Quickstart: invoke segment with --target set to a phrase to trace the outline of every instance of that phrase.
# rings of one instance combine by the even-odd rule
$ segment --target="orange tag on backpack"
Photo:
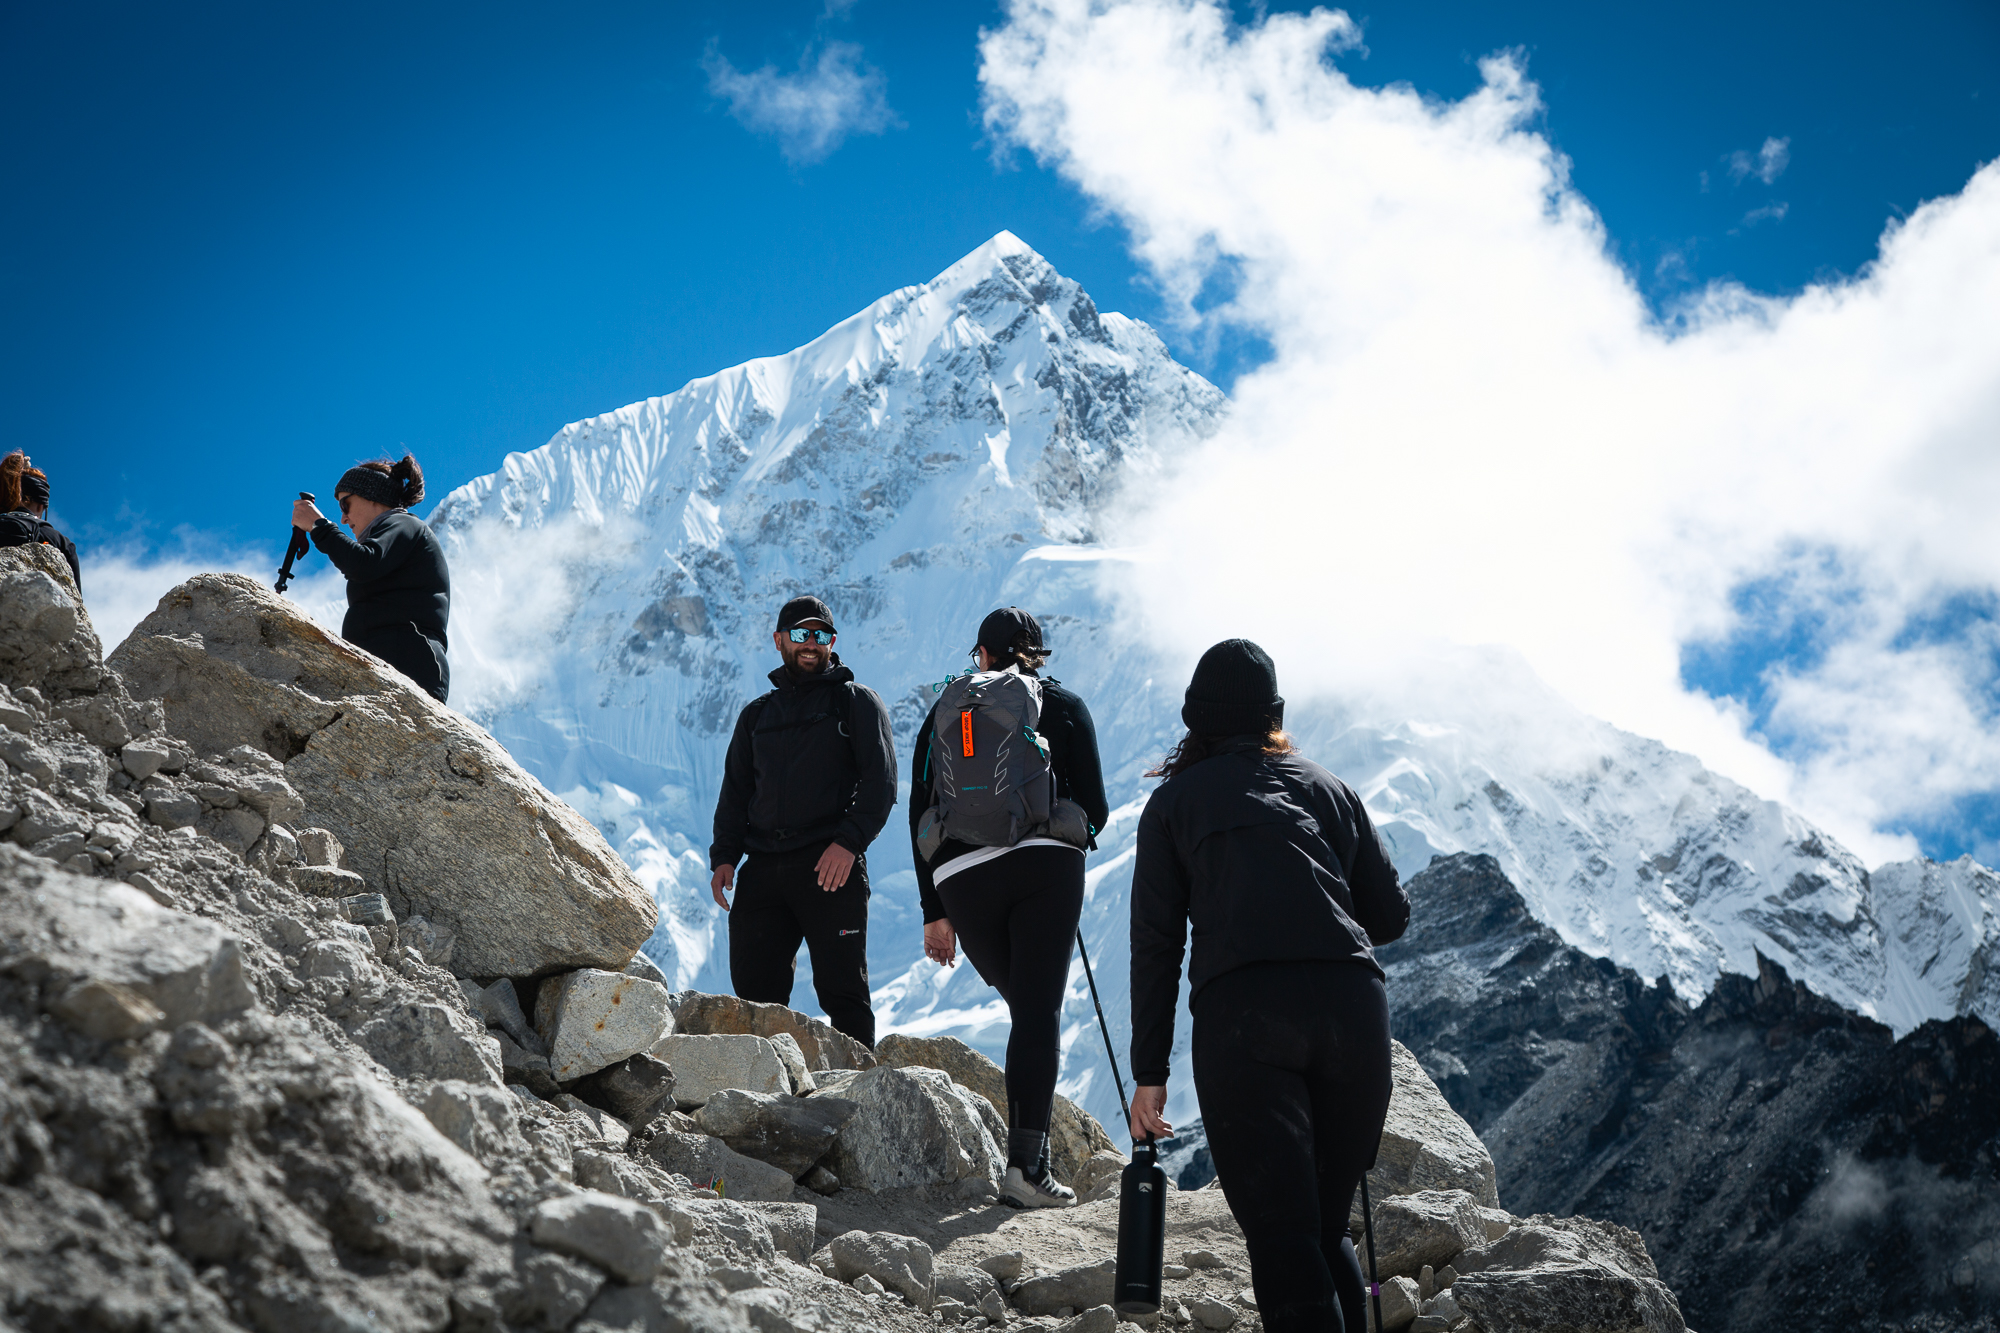
[[[972,711],[966,710],[961,712],[961,728],[963,755],[969,758],[974,756]]]

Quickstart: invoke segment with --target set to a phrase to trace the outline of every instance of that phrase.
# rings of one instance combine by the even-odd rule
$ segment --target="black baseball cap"
[[[1041,625],[1032,614],[1018,607],[1008,607],[992,611],[981,623],[976,644],[985,648],[995,658],[1005,657],[1012,652],[1017,642],[1026,647],[1040,649],[1044,644]]]
[[[829,631],[837,631],[830,609],[821,599],[811,596],[797,596],[785,603],[779,614],[776,629],[780,634],[809,621],[816,620],[824,623]]]

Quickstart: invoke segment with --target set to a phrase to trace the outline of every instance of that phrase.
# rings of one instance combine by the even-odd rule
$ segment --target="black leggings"
[[[1193,1070],[1204,1126],[1222,1190],[1246,1239],[1260,1314],[1269,1332],[1365,1330],[1363,1276],[1346,1228],[1356,1186],[1376,1155],[1390,1097],[1390,1035],[1385,986],[1370,968],[1354,962],[1265,962],[1230,971],[1208,983],[1193,1004]]]
[[[1048,1133],[1060,1059],[1060,1014],[1084,891],[1084,853],[1069,847],[1028,846],[961,871],[938,883],[936,888],[968,960],[1009,1005],[1011,1025],[1005,1068],[1010,1128]]]
[[[865,854],[856,858],[846,883],[831,893],[817,885],[816,865],[826,846],[824,842],[782,853],[751,853],[737,877],[737,894],[728,918],[731,977],[737,996],[749,1000],[789,1005],[800,943],[809,946],[816,997],[832,1026],[872,1049],[875,1036],[866,954],[869,884]]]

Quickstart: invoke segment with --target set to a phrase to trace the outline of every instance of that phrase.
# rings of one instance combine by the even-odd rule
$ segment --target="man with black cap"
[[[1193,1075],[1210,1151],[1226,1201],[1244,1233],[1263,1326],[1272,1333],[1364,1329],[1362,1274],[1346,1230],[1351,1201],[1380,1141],[1390,1094],[1390,1040],[1384,974],[1372,950],[1401,936],[1409,921],[1409,900],[1361,799],[1347,784],[1297,753],[1281,729],[1284,707],[1271,657],[1250,641],[1235,638],[1209,648],[1195,669],[1181,713],[1189,732],[1154,775],[1164,777],[1140,819],[1130,908],[1133,1096],[1130,1126],[1134,1139],[1172,1134],[1164,1114],[1184,948],[1192,920],[1193,952],[1189,967]]]
[[[783,605],[772,639],[783,664],[768,675],[774,688],[743,708],[728,749],[710,851],[712,896],[729,914],[731,978],[737,994],[748,1000],[789,1004],[798,947],[809,947],[816,994],[832,1026],[872,1048],[875,1034],[866,959],[868,885],[865,852],[892,810],[896,796],[892,735],[886,709],[875,691],[858,683],[833,649],[837,634],[830,609],[818,597],[798,596]],[[748,852],[739,882],[735,865]],[[727,895],[733,885],[738,891],[733,909]]]

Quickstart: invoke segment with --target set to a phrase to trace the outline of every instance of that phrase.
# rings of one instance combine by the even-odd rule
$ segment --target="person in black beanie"
[[[1003,1199],[1021,1207],[1065,1207],[1075,1203],[1074,1191],[1054,1178],[1050,1168],[1049,1131],[1060,1062],[1061,1010],[1084,893],[1085,854],[1109,816],[1093,720],[1083,700],[1054,677],[1043,681],[1038,671],[1051,655],[1036,617],[1016,606],[990,612],[981,625],[973,652],[981,672],[1013,672],[1039,684],[1040,710],[1035,732],[1047,745],[1049,795],[1080,812],[1065,839],[1054,825],[1024,829],[1017,841],[1005,845],[977,846],[946,835],[927,857],[922,824],[936,801],[933,746],[939,699],[924,722],[913,756],[910,825],[928,958],[951,967],[959,943],[980,975],[1008,1004],[1011,1023],[1004,1070],[1008,1101],[1008,1166],[1000,1186]]]
[[[1409,900],[1361,800],[1344,782],[1297,753],[1281,729],[1284,707],[1271,658],[1252,642],[1236,639],[1212,646],[1197,664],[1181,713],[1189,732],[1153,775],[1164,778],[1141,817],[1131,903],[1132,1067],[1136,1084],[1130,1128],[1135,1140],[1172,1134],[1164,1113],[1183,952],[1191,918],[1195,943],[1189,967],[1194,1082],[1219,1182],[1246,1239],[1262,1323],[1270,1333],[1365,1329],[1363,1278],[1346,1226],[1356,1187],[1377,1152],[1390,1094],[1389,1024],[1383,973],[1371,949],[1400,937],[1409,922]]]
[[[400,461],[374,460],[349,468],[334,488],[342,519],[356,534],[349,539],[307,499],[296,501],[292,520],[348,579],[348,608],[341,637],[387,662],[442,703],[448,698],[449,683],[447,628],[450,604],[449,570],[441,543],[425,523],[408,510],[424,496],[423,472],[408,452]]]
[[[868,879],[865,851],[883,827],[896,799],[892,735],[886,708],[877,692],[858,683],[833,648],[837,636],[830,608],[817,597],[799,595],[782,606],[772,640],[783,662],[768,675],[774,688],[743,707],[727,750],[710,851],[712,897],[728,915],[731,981],[738,997],[789,1005],[798,950],[803,941],[810,950],[814,986],[824,1013],[835,1028],[872,1048],[875,1034],[867,965]],[[739,881],[735,866],[748,853]],[[737,889],[734,907],[726,894]]]

